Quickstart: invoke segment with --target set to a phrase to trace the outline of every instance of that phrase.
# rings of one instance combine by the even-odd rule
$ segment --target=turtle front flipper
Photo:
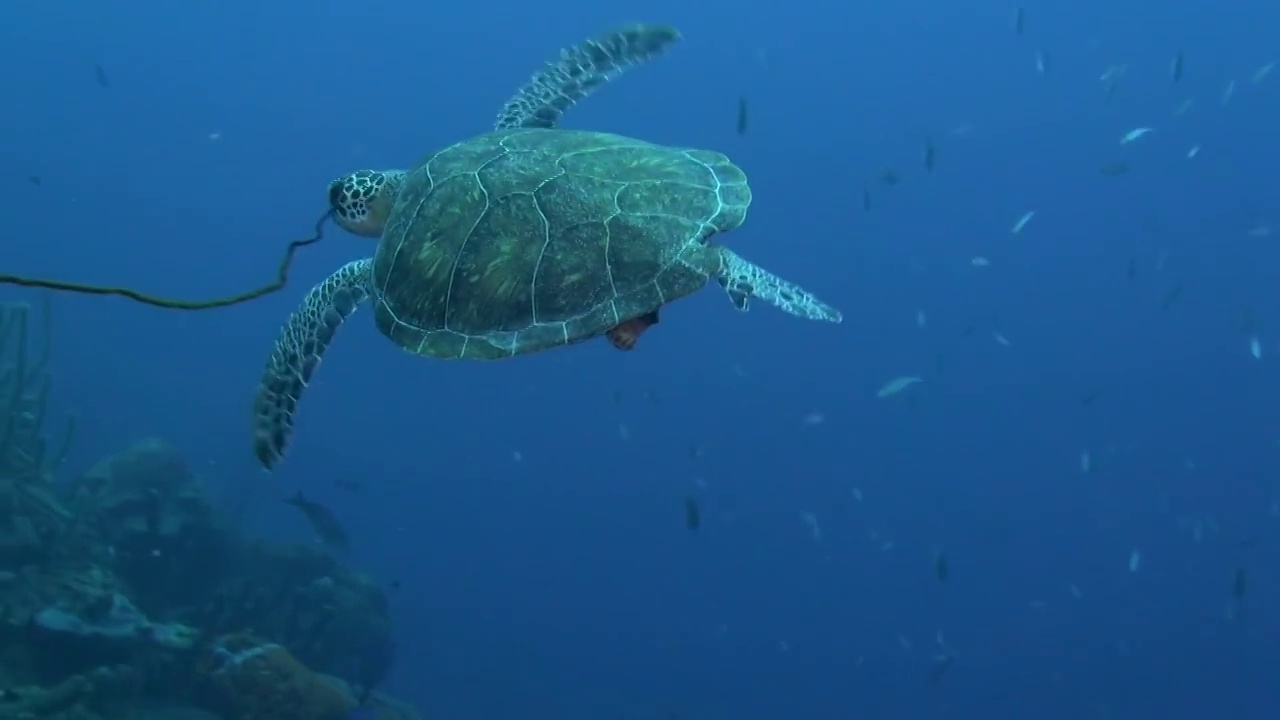
[[[261,464],[269,470],[281,461],[291,434],[297,404],[339,327],[370,294],[371,258],[348,263],[312,289],[282,328],[266,365],[254,404],[253,421],[253,449]]]
[[[560,58],[537,73],[504,105],[496,120],[495,130],[507,130],[519,128],[554,128],[567,110],[615,77],[632,67],[657,57],[681,38],[679,31],[667,26],[635,24],[589,39],[561,51]]]
[[[781,278],[725,248],[717,246],[721,262],[716,278],[739,310],[747,311],[749,298],[754,297],[769,303],[790,314],[812,320],[820,320],[839,323],[843,319],[840,312],[797,285]]]

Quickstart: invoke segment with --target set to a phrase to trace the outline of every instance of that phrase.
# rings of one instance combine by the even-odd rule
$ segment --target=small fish
[[[864,189],[862,195],[862,205],[864,212],[870,212],[872,208],[872,197],[869,189]]]
[[[1119,83],[1118,79],[1113,79],[1106,81],[1104,88],[1104,102],[1110,102],[1113,98],[1118,88]]]
[[[901,182],[901,178],[896,172],[891,169],[885,169],[880,176],[880,181],[887,186],[896,186]]]
[[[95,74],[97,83],[104,88],[110,88],[110,82],[105,70],[101,64],[95,63]]]
[[[946,582],[949,577],[949,563],[946,556],[942,551],[938,551],[935,555],[934,560],[934,572],[939,581]]]
[[[1238,602],[1242,602],[1245,596],[1247,589],[1247,570],[1243,567],[1239,567],[1235,572],[1232,587],[1232,598]]]
[[[1197,144],[1189,149],[1186,154],[1186,159],[1193,159],[1199,154],[1201,149],[1201,145]]]
[[[1253,75],[1250,81],[1255,84],[1262,82],[1264,80],[1270,75],[1277,65],[1277,61],[1271,61],[1259,68]]]
[[[1035,216],[1035,211],[1029,211],[1025,213],[1016,221],[1011,230],[1011,234],[1019,234]]]
[[[700,529],[700,509],[698,504],[692,496],[686,496],[685,501],[685,525],[687,529],[694,531]]]
[[[1136,573],[1140,569],[1141,563],[1141,554],[1139,550],[1135,549],[1132,550],[1129,559],[1128,566],[1130,573]]]
[[[325,506],[319,503],[307,500],[299,490],[293,497],[285,500],[286,503],[299,509],[304,515],[321,540],[326,544],[336,548],[344,550],[349,547],[348,535],[335,515]]]
[[[916,323],[917,327],[922,329],[926,327],[927,323],[927,318],[923,310],[918,310],[916,316]]]
[[[929,683],[932,687],[940,684],[950,669],[953,663],[953,657],[945,653],[940,653],[933,656],[934,665],[930,676]]]
[[[1174,109],[1173,114],[1175,116],[1181,116],[1187,114],[1194,105],[1194,98],[1187,98]]]
[[[1115,177],[1127,174],[1131,169],[1126,163],[1119,161],[1113,161],[1103,164],[1100,168],[1101,174],[1111,177]]]
[[[1091,454],[1087,449],[1081,452],[1080,457],[1080,469],[1083,474],[1089,474],[1092,468]]]
[[[1170,66],[1170,72],[1172,81],[1176,83],[1182,79],[1184,72],[1184,55],[1182,50],[1178,50],[1175,56],[1171,61]]]
[[[916,376],[899,376],[888,381],[878,390],[876,394],[878,398],[886,398],[897,394],[923,381],[923,379]]]
[[[1037,74],[1043,76],[1047,74],[1048,70],[1048,61],[1047,56],[1044,50],[1037,50],[1035,58],[1035,66]]]
[[[739,97],[738,103],[736,128],[738,135],[745,135],[748,128],[748,102],[746,96]]]
[[[40,176],[32,175],[28,177],[28,181],[33,185],[38,186],[42,186],[42,180]]]
[[[1260,360],[1262,357],[1262,346],[1258,337],[1254,336],[1250,338],[1249,344],[1251,355],[1256,359]]]
[[[1083,395],[1080,400],[1081,404],[1085,406],[1090,406],[1101,396],[1101,389],[1094,389]]]
[[[932,172],[935,166],[937,150],[931,139],[926,139],[924,144],[922,157],[924,166],[927,172]]]
[[[1148,127],[1138,127],[1126,133],[1121,137],[1120,142],[1122,145],[1131,143],[1141,138],[1154,131],[1154,128]]]
[[[976,256],[970,259],[971,266],[976,267],[988,267],[991,265],[990,261],[986,257],[980,256]]]
[[[1022,7],[1016,7],[1013,18],[1013,28],[1016,35],[1022,35],[1025,28],[1025,9]]]
[[[1120,65],[1114,65],[1110,66],[1103,72],[1099,78],[1100,81],[1105,82],[1113,81],[1117,80],[1127,72],[1127,65],[1122,64]]]
[[[995,342],[1000,345],[1006,347],[1011,347],[1011,341],[1005,336],[1001,332],[993,330],[992,335]]]

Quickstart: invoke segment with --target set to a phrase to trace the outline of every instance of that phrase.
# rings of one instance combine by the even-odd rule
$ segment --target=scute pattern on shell
[[[719,266],[719,254],[707,252],[708,237],[738,227],[744,220],[752,196],[744,173],[718,152],[667,147],[606,133],[560,130],[524,129],[492,133],[459,143],[428,157],[406,178],[374,258],[375,320],[382,331],[409,351],[436,357],[493,358],[525,353],[584,340],[703,287]]]

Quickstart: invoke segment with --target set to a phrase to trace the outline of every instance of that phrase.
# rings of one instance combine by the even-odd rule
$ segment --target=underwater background
[[[488,130],[503,101],[560,48],[632,21],[673,24],[685,39],[568,112],[564,125],[725,152],[749,173],[755,198],[746,225],[720,240],[842,309],[842,325],[802,322],[761,304],[741,315],[715,287],[673,305],[630,354],[600,341],[497,363],[436,362],[407,355],[377,333],[367,308],[346,323],[299,409],[298,434],[279,470],[263,473],[250,450],[250,411],[264,363],[281,324],[313,283],[376,246],[330,226],[323,241],[300,251],[287,288],[251,303],[209,312],[171,312],[116,299],[5,286],[0,300],[51,310],[51,434],[74,412],[75,438],[51,481],[74,489],[100,460],[154,437],[171,444],[235,532],[282,546],[318,547],[307,517],[282,501],[298,492],[332,510],[351,540],[340,562],[378,589],[394,624],[395,664],[377,686],[429,718],[1275,718],[1279,712],[1280,382],[1279,250],[1280,79],[1276,8],[1261,2],[900,3],[417,3],[404,0],[136,3],[8,2],[0,10],[1,271],[202,299],[269,282],[285,242],[308,235],[333,178],[360,168],[405,167],[432,150]],[[209,559],[180,563],[193,578]]]

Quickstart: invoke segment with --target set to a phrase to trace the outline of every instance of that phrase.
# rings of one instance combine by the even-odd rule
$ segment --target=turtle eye
[[[341,206],[342,200],[344,194],[343,190],[344,182],[336,181],[330,184],[328,196],[330,207],[336,209]]]

